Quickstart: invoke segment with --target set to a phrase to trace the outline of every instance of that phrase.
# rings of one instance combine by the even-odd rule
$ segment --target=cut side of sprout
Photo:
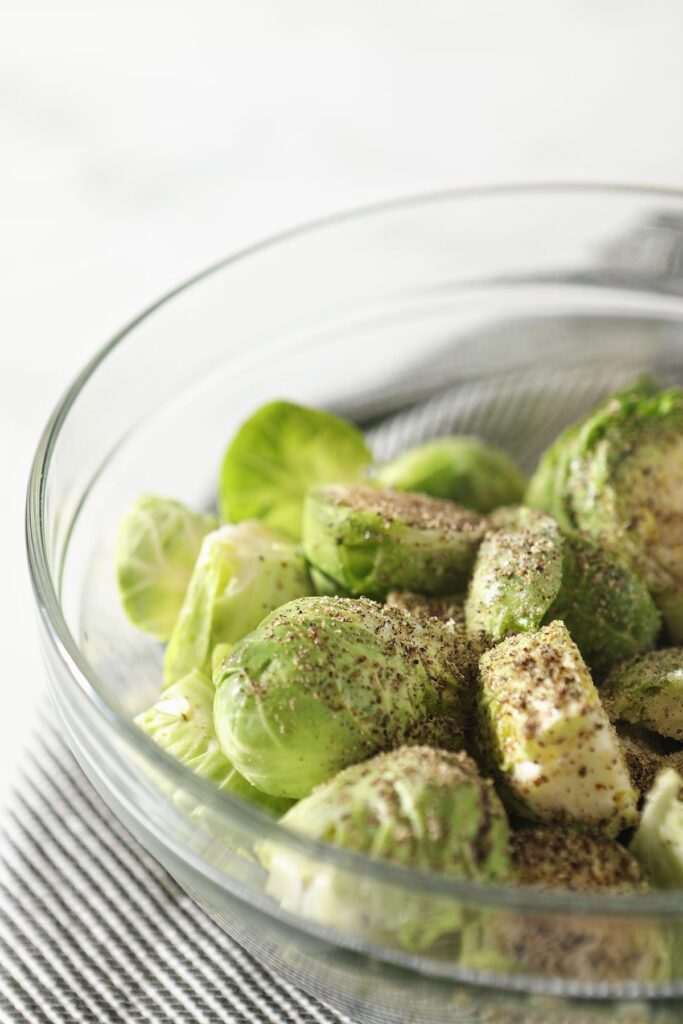
[[[563,623],[558,621],[533,633],[518,634],[487,653],[481,658],[482,694],[480,713],[482,736],[510,805],[524,817],[546,822],[583,823],[614,835],[637,822],[636,794],[632,786],[618,737],[606,714],[586,666]]]

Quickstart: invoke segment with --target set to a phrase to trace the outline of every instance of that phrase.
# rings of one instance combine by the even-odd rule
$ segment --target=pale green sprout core
[[[260,408],[242,425],[225,453],[220,478],[220,508],[223,519],[230,522],[257,519],[294,539],[300,539],[303,501],[309,487],[318,483],[358,480],[373,459],[361,432],[349,422],[325,411],[308,408],[284,401],[276,401]]]
[[[636,797],[617,735],[606,714],[588,670],[564,623],[557,621],[537,631],[521,633],[507,639],[481,657],[480,719],[482,740],[510,807],[523,817],[547,823],[580,823],[615,835],[637,822]]]
[[[116,576],[123,608],[133,624],[142,631],[162,642],[169,638],[179,613],[203,539],[218,524],[213,516],[196,513],[177,501],[153,495],[142,495],[126,511],[119,525],[116,548]]]
[[[654,785],[647,797],[640,824],[629,850],[639,862],[647,876],[658,886],[664,888],[683,888],[683,803],[681,799],[683,779],[673,768],[667,768],[658,775]]]
[[[163,692],[156,703],[135,717],[136,724],[160,746],[194,773],[214,783],[221,791],[228,792],[280,815],[288,808],[289,802],[272,798],[256,790],[231,764],[219,746],[214,729],[212,709],[215,692],[212,683],[197,670],[193,671]]]
[[[210,677],[214,647],[220,644],[234,644],[255,627],[272,610],[294,598],[311,593],[311,584],[304,558],[293,544],[256,521],[220,527],[204,539],[181,610],[166,651],[164,666],[164,681],[167,686],[195,667]]]
[[[486,513],[500,506],[521,501],[526,487],[526,480],[511,458],[478,438],[460,435],[436,439],[407,450],[378,469],[375,480],[381,487],[403,491],[418,492],[437,498],[449,499],[477,512]]]

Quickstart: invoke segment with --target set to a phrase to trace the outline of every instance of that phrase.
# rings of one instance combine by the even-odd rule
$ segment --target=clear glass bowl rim
[[[665,200],[683,210],[683,190],[616,183],[566,182],[559,181],[505,184],[449,189],[381,201],[320,218],[267,238],[222,259],[176,286],[136,316],[99,350],[68,387],[54,409],[39,440],[29,475],[25,515],[27,556],[35,600],[51,646],[69,676],[114,731],[157,771],[161,771],[215,812],[240,821],[261,839],[275,839],[304,856],[386,883],[449,897],[466,904],[522,911],[644,917],[674,917],[683,913],[683,892],[665,891],[623,895],[580,894],[462,881],[434,873],[417,872],[305,837],[279,824],[268,814],[240,799],[218,791],[207,781],[193,774],[153,742],[132,721],[100,696],[91,670],[65,620],[50,569],[45,529],[46,484],[50,474],[53,451],[71,409],[90,379],[114,349],[123,343],[142,322],[194,285],[270,249],[293,244],[302,236],[331,232],[347,223],[440,203],[464,203],[475,200],[544,196],[591,197],[614,195]],[[229,879],[189,851],[182,851],[186,860],[212,877],[213,881],[230,888]],[[78,508],[70,526],[78,519]]]

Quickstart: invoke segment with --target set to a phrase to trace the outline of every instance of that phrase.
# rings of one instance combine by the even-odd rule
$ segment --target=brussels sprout
[[[647,797],[639,826],[630,847],[630,851],[640,864],[646,874],[656,886],[663,888],[683,888],[683,803],[680,798],[683,787],[683,778],[673,768],[667,768],[658,775],[654,785]]]
[[[590,540],[575,534],[564,534],[550,517],[531,519],[525,527],[497,531],[487,535],[479,551],[466,604],[466,619],[469,630],[482,632],[491,645],[515,633],[537,628],[556,619],[563,620],[582,654],[593,670],[603,672],[622,659],[652,647],[660,627],[659,613],[646,587],[631,570]]]
[[[182,607],[167,647],[164,664],[164,681],[167,686],[195,668],[210,676],[213,650],[218,643],[234,643],[255,627],[267,613],[294,598],[312,593],[304,558],[293,545],[257,522],[246,522],[219,528],[204,539]]]
[[[513,856],[521,885],[581,892],[618,892],[641,891],[647,887],[637,861],[618,841],[603,834],[567,827],[553,828],[528,828],[517,831],[511,836]]]
[[[625,559],[644,580],[661,610],[673,641],[683,638],[683,488],[680,482],[683,475],[683,390],[671,389],[648,397],[634,393],[623,394],[605,405],[574,431],[565,453],[563,481],[555,487],[553,502],[563,505],[568,517],[577,528]],[[533,490],[528,500],[538,504],[543,502]]]
[[[469,693],[457,638],[437,620],[414,618],[396,609],[366,600],[317,597],[293,601],[271,614],[255,631],[245,638],[222,664],[215,678],[217,691],[213,716],[219,741],[229,759],[258,788],[277,795],[299,798],[346,766],[407,741],[431,718],[443,714],[462,722]]]
[[[490,882],[509,881],[514,875],[508,846],[509,832],[506,814],[491,782],[480,777],[475,764],[464,752],[451,753],[426,747],[405,747],[345,769],[295,805],[282,819],[283,825],[306,836],[413,869]],[[439,897],[397,895],[390,887],[345,872],[328,863],[314,861],[273,842],[263,844],[258,854],[269,875],[268,890],[287,909],[324,924],[413,948],[427,948],[442,934],[457,930],[462,915],[458,905]]]
[[[600,690],[607,711],[613,721],[623,721],[644,727],[660,735],[683,741],[683,648],[665,648],[642,655],[616,668]]]
[[[626,403],[656,394],[660,387],[650,378],[645,376],[605,399],[587,416],[561,434],[541,458],[539,465],[529,483],[525,498],[525,504],[549,514],[565,529],[576,528],[568,480],[575,446],[583,428],[593,417],[601,415],[607,410],[613,410]]]
[[[419,492],[436,498],[449,499],[480,513],[486,513],[499,506],[521,501],[527,483],[521,472],[510,457],[475,437],[455,435],[436,439],[408,450],[377,470],[376,479],[381,487],[402,491]]]
[[[480,969],[566,979],[573,982],[632,985],[636,982],[656,983],[670,980],[672,964],[671,947],[671,929],[666,923],[650,919],[584,913],[513,913],[498,907],[486,915],[481,912],[478,927],[464,930],[460,961],[461,965]],[[562,1012],[562,1024],[595,1024],[623,1019],[624,1024],[640,1024],[648,1019],[632,1001],[624,1004],[629,1012],[622,1017],[607,1009],[596,1016],[593,1011],[594,1004],[584,1003],[583,1008],[567,1016]],[[531,1024],[532,1020],[540,1024],[556,1019],[558,1004],[554,1001],[546,1008],[535,1007],[539,1015],[529,1016],[525,1009],[523,1015],[503,1018],[507,1024]],[[589,904],[592,890],[581,901]],[[621,902],[616,894],[614,903]]]
[[[465,606],[466,623],[469,630],[482,632],[492,644],[516,633],[539,628],[562,589],[564,541],[554,520],[544,516],[542,521],[527,528],[494,531],[486,535],[478,553]]]
[[[683,638],[683,447],[683,390],[672,389],[649,398],[622,404],[613,412],[607,412],[582,431],[570,470],[569,484],[572,492],[572,502],[578,527],[605,546],[622,552],[647,583],[661,610],[673,641]]]
[[[481,657],[482,688],[480,714],[482,740],[500,780],[503,792],[510,805],[523,817],[546,822],[577,823],[600,828],[613,835],[637,822],[636,799],[616,732],[609,721],[583,659],[563,623],[558,620],[536,632],[522,633],[508,639]]]
[[[214,516],[196,513],[177,501],[152,495],[142,495],[127,509],[119,525],[115,558],[117,579],[123,607],[131,622],[142,631],[163,642],[170,636],[181,607],[203,537],[217,526]]]
[[[194,670],[167,689],[156,703],[135,718],[136,724],[160,746],[195,773],[215,783],[220,790],[233,794],[280,815],[292,805],[290,801],[276,799],[260,792],[235,770],[220,748],[214,731],[212,710],[215,691],[212,683],[198,671]]]
[[[361,433],[350,423],[328,412],[308,408],[284,401],[276,401],[261,407],[242,425],[225,453],[220,476],[220,507],[223,520],[233,522],[254,518],[297,540],[301,533],[301,518],[304,496],[309,487],[321,483],[358,480],[371,462],[372,456]]]
[[[364,595],[381,599],[392,589],[409,590],[430,594],[448,594],[464,589],[484,530],[484,523],[476,514],[463,509],[453,503],[421,495],[381,490],[364,485],[329,485],[313,489],[307,496],[304,509],[303,544],[306,557],[311,563],[354,595]]]

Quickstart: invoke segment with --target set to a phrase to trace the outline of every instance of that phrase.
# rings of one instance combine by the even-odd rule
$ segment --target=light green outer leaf
[[[196,774],[215,783],[220,790],[233,794],[280,815],[288,808],[290,802],[273,798],[257,790],[236,770],[223,753],[218,743],[213,724],[213,703],[215,691],[211,682],[198,671],[194,670],[166,690],[156,703],[135,717],[136,724],[160,746]]]
[[[257,519],[294,539],[300,539],[304,495],[310,486],[325,482],[358,480],[373,459],[361,432],[349,422],[325,411],[308,408],[284,401],[276,401],[263,406],[244,422],[226,451],[221,470],[219,491],[221,516],[227,522]]]
[[[163,642],[168,639],[178,616],[203,539],[217,524],[215,517],[194,512],[176,500],[152,495],[142,495],[126,510],[119,524],[115,557],[115,570],[123,608],[132,623],[142,631]]]
[[[293,598],[311,594],[311,584],[303,556],[291,542],[275,534],[260,523],[246,522],[222,527],[205,538],[179,615],[165,654],[164,681],[167,686],[195,667],[210,677],[213,649],[219,644],[233,644],[257,626],[270,611]]]

